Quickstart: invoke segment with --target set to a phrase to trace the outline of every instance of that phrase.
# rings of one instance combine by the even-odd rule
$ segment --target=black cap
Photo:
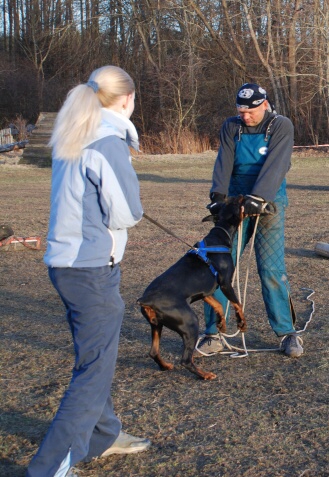
[[[237,91],[236,106],[237,108],[241,108],[250,109],[255,108],[259,106],[267,99],[267,95],[266,91],[262,87],[257,84],[246,83]]]

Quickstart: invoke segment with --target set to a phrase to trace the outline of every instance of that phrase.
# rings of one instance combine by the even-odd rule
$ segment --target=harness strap
[[[270,121],[266,128],[265,135],[265,141],[267,142],[269,139],[269,135],[271,127],[273,123],[278,117],[280,115],[276,114]],[[237,133],[238,137],[238,141],[240,141],[241,140],[241,136],[243,132],[243,128],[242,121],[238,115],[239,123],[238,121],[239,128]]]
[[[269,135],[271,127],[274,121],[278,118],[278,114],[277,113],[273,119],[272,119],[268,125],[266,130],[265,141],[267,142],[269,139]]]
[[[229,247],[220,245],[216,246],[208,246],[206,245],[204,240],[198,242],[198,245],[197,250],[199,250],[205,253],[206,256],[207,252],[212,253],[229,253],[231,252],[231,248]]]
[[[198,247],[190,250],[186,253],[186,255],[191,254],[195,255],[208,265],[209,268],[217,280],[218,272],[212,264],[211,260],[208,258],[207,253],[230,253],[231,251],[232,250],[228,247],[224,246],[206,246],[204,240],[200,241],[202,242],[198,242]]]

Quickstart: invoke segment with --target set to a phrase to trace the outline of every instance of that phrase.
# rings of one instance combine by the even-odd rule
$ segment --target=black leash
[[[148,214],[143,213],[143,216],[149,221],[164,231],[192,249],[197,249],[193,246],[192,246],[176,235],[171,231],[167,228],[162,225],[158,222],[147,215]]]

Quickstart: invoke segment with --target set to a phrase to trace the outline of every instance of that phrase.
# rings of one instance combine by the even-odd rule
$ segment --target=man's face
[[[237,108],[238,113],[242,121],[248,126],[254,127],[261,123],[263,119],[268,106],[268,102],[265,100],[261,105],[255,108],[250,109],[242,108]]]

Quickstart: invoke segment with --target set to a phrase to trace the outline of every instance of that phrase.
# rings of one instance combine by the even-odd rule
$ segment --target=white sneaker
[[[194,354],[194,357],[208,356],[212,356],[214,354],[219,353],[224,350],[225,347],[222,338],[218,333],[214,335],[205,335],[201,337],[199,342],[196,347]]]
[[[145,438],[138,438],[121,431],[118,437],[111,447],[106,450],[100,457],[106,457],[113,454],[129,454],[141,452],[147,450],[151,444],[149,440]]]

